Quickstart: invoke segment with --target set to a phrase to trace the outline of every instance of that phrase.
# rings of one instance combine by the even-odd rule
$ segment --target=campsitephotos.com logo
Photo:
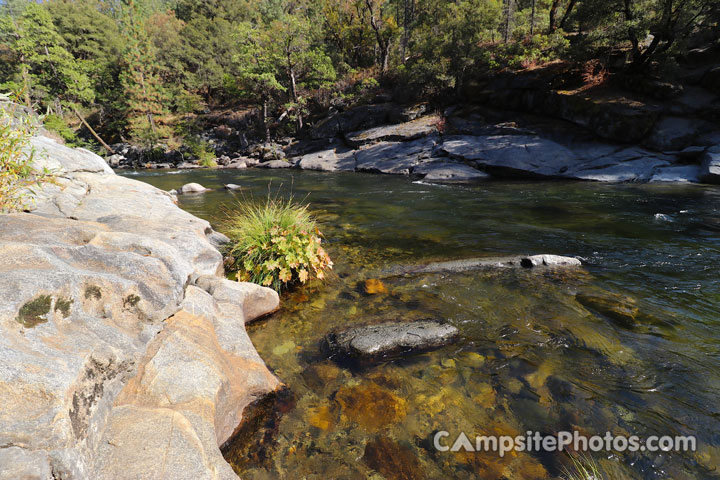
[[[649,436],[645,439],[635,436],[614,435],[609,431],[603,435],[585,436],[576,431],[561,431],[554,435],[544,435],[539,432],[527,431],[525,435],[511,436],[476,435],[473,442],[468,435],[462,432],[452,437],[448,431],[438,431],[434,436],[434,447],[441,452],[456,452],[460,451],[473,452],[497,452],[500,457],[510,452],[553,452],[567,450],[578,452],[619,452],[696,451],[696,438],[692,436]]]

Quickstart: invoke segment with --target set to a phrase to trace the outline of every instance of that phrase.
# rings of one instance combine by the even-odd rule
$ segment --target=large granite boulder
[[[555,142],[535,136],[511,135],[497,135],[493,136],[453,136],[446,138],[439,149],[452,158],[474,163],[492,175],[507,177],[560,177],[566,168],[574,163],[576,156],[571,150]]]
[[[650,135],[644,143],[648,148],[658,151],[678,151],[690,146],[695,138],[704,131],[705,123],[696,119],[677,117],[664,117],[653,128]]]
[[[337,146],[330,149],[326,149],[303,155],[299,160],[297,164],[299,168],[307,170],[334,171],[355,171],[355,159],[353,151],[345,147]]]
[[[207,222],[177,208],[170,195],[147,184],[114,175],[101,158],[85,150],[70,149],[42,137],[33,139],[38,165],[52,167],[56,181],[43,185],[28,212],[0,216],[0,273],[0,444],[0,480],[24,478],[102,479],[107,478],[236,478],[220,454],[219,446],[228,440],[240,422],[243,408],[256,398],[279,387],[277,379],[267,370],[245,332],[244,321],[273,311],[279,306],[276,293],[262,287],[222,279],[222,256],[212,244],[218,235]],[[203,278],[202,288],[193,283]]]
[[[408,142],[381,142],[356,151],[355,155],[357,171],[376,173],[410,174],[417,165],[431,158],[437,139],[432,136]]]

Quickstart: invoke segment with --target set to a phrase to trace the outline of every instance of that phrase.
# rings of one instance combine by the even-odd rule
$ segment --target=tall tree
[[[123,34],[126,46],[123,56],[123,72],[121,76],[122,87],[124,95],[123,108],[130,135],[135,139],[146,143],[151,144],[168,134],[167,129],[161,128],[158,123],[158,118],[166,113],[161,82],[157,73],[159,69],[153,46],[145,28],[147,19],[143,7],[133,0],[127,0],[123,15]]]

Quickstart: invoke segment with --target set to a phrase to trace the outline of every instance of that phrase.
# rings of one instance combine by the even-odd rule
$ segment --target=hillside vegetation
[[[560,59],[583,67],[588,81],[601,81],[609,70],[671,79],[676,60],[691,49],[716,40],[720,10],[717,0],[255,0],[51,0],[40,3],[24,0],[0,1],[0,92],[12,93],[20,103],[49,115],[46,123],[69,143],[99,145],[122,142],[173,149],[186,144],[201,152],[208,150],[201,138],[198,117],[223,107],[249,111],[248,134],[256,139],[299,133],[315,118],[334,108],[345,108],[387,93],[402,101],[463,97],[467,82],[492,72],[531,69]]]

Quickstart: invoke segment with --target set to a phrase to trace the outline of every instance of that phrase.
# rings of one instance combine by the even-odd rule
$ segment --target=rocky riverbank
[[[0,216],[0,299],[0,479],[69,479],[164,478],[183,479],[237,479],[218,448],[235,434],[247,405],[279,387],[280,381],[266,368],[245,331],[245,323],[278,309],[279,299],[275,291],[252,284],[232,282],[223,277],[222,256],[216,248],[225,239],[207,223],[176,207],[170,195],[147,184],[115,175],[103,159],[85,150],[67,148],[43,136],[32,139],[40,164],[54,171],[55,181],[40,188],[34,205],[26,212]]]
[[[588,88],[577,71],[563,64],[554,64],[538,69],[499,75],[467,85],[464,94],[469,101],[465,104],[432,109],[426,104],[402,105],[381,97],[374,103],[331,113],[297,139],[286,138],[277,143],[249,145],[242,131],[226,132],[215,140],[224,154],[217,158],[218,168],[293,168],[329,171],[350,171],[406,175],[432,182],[466,182],[502,178],[564,179],[609,182],[689,182],[720,183],[720,91],[717,86],[718,52],[710,50],[686,60],[676,83],[619,77],[602,86]],[[143,162],[131,154],[110,156],[109,163],[115,168],[200,168],[195,162],[170,156],[159,162]]]

